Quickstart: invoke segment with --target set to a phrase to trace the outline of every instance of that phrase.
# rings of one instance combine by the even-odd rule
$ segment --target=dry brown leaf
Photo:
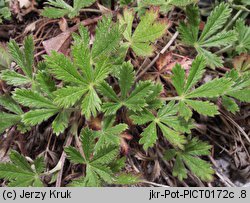
[[[168,52],[162,55],[160,55],[160,56],[156,63],[157,68],[159,71],[166,70],[164,71],[172,70],[173,68],[177,63],[181,65],[185,70],[189,70],[191,66],[192,62],[192,60],[187,57],[183,56],[180,56],[172,53],[172,52]]]
[[[158,160],[155,160],[154,166],[151,174],[151,179],[150,177],[151,181],[155,181],[156,179],[160,177],[161,173],[161,167]]]
[[[42,43],[47,54],[50,54],[52,50],[63,53],[63,54],[67,55],[69,47],[71,43],[71,33],[76,31],[78,28],[79,24],[78,24],[58,35],[57,36],[47,40]],[[83,26],[87,26],[95,23],[103,17],[100,17],[102,16],[91,19],[87,19],[81,22],[81,23]]]
[[[51,54],[52,49],[53,50],[59,52],[60,52],[66,55],[67,53],[67,51],[71,42],[71,32],[69,31],[65,31],[67,32],[64,32],[55,37],[45,41],[42,43],[47,54]]]
[[[68,24],[66,19],[65,18],[61,18],[58,23],[61,31],[64,32],[68,30]]]
[[[124,154],[128,154],[129,152],[130,147],[129,146],[127,142],[128,139],[128,141],[133,139],[133,136],[132,135],[125,132],[126,133],[122,133],[120,137],[120,142],[121,150]]]
[[[165,66],[171,62],[173,55],[172,57],[172,52],[168,52],[168,53],[160,55],[160,56],[156,63],[156,66],[158,70],[163,70],[161,69],[165,68]]]
[[[248,54],[242,54],[239,56],[234,58],[233,62],[234,68],[240,72],[242,72],[240,71],[244,72],[248,70],[250,70],[250,55]]]
[[[34,22],[33,22],[26,26],[26,27],[23,34],[26,35],[31,32],[35,31],[36,27],[36,25],[37,21],[36,21]]]

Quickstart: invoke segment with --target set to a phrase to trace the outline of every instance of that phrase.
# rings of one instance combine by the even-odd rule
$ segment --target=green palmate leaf
[[[115,92],[109,84],[105,82],[102,82],[98,88],[99,91],[106,97],[116,102],[119,102],[119,99]]]
[[[11,151],[10,156],[11,162],[13,163],[1,163],[0,166],[0,178],[2,178],[8,180],[9,182],[8,186],[13,187],[25,187],[30,186],[39,187],[43,186],[43,184],[40,178],[40,176],[44,169],[44,162],[42,158],[39,158],[34,161],[34,164],[35,168],[32,168],[31,166],[25,158],[25,157],[15,151]]]
[[[75,148],[71,146],[68,147],[64,149],[66,150],[64,150],[67,155],[68,158],[72,163],[77,164],[82,164],[86,163],[84,158],[80,152]]]
[[[210,164],[207,162],[198,157],[199,156],[209,155],[211,146],[210,147],[207,143],[203,142],[196,138],[192,138],[194,139],[189,139],[188,143],[185,146],[184,150],[179,150],[173,149],[167,150],[164,156],[168,161],[176,157],[173,169],[173,175],[177,177],[182,181],[183,179],[187,178],[187,171],[186,167],[194,174],[204,181],[211,181],[213,177],[212,176],[214,172]]]
[[[84,129],[81,134],[82,150],[82,154],[77,148],[71,147],[66,147],[65,151],[68,157],[73,163],[78,164],[86,164],[86,176],[81,178],[77,180],[72,183],[73,186],[86,186],[90,187],[95,186],[100,186],[104,183],[115,183],[116,178],[114,173],[109,166],[112,163],[116,162],[119,151],[117,146],[111,145],[101,146],[98,150],[94,147],[95,139],[94,132],[88,129]],[[118,133],[125,129],[123,125],[119,125],[109,128],[105,129],[105,133],[111,134]],[[96,132],[99,133],[101,132]]]
[[[168,127],[165,127],[167,126],[161,123],[158,123],[158,125],[160,128],[163,134],[166,138],[171,144],[180,148],[183,148],[183,144],[187,143],[186,142],[186,140],[184,136],[180,135],[180,133],[173,130]]]
[[[58,109],[35,109],[37,110],[32,110],[24,114],[22,120],[25,124],[34,126],[35,125],[39,124],[44,121],[48,119],[54,115],[58,113]]]
[[[233,71],[228,72],[225,77],[231,79],[234,83],[231,89],[227,90],[225,94],[228,97],[224,97],[224,106],[230,111],[234,113],[238,108],[236,103],[229,98],[231,97],[243,102],[250,102],[250,75],[248,72],[242,73],[237,72],[236,70],[231,70]]]
[[[69,107],[73,106],[76,102],[80,100],[84,94],[85,93],[88,91],[87,87],[83,86],[70,86],[57,90],[58,91],[54,92],[55,98],[54,102],[58,105],[62,107],[68,108]]]
[[[37,157],[34,161],[35,170],[37,173],[41,173],[45,171],[45,166],[44,157],[40,156],[42,157]]]
[[[8,68],[9,66],[10,68],[11,61],[11,57],[7,50],[7,48],[3,45],[0,44],[0,70],[3,70]]]
[[[159,99],[159,95],[163,92],[163,86],[159,83],[158,83],[154,85],[153,84],[152,89],[148,95],[145,99],[147,104],[147,108],[150,109],[158,109],[162,107],[163,103],[163,101]]]
[[[203,47],[197,46],[196,49],[198,53],[199,54],[203,56],[205,59],[206,57],[207,64],[211,66],[212,68],[217,67],[221,67],[223,63],[223,61],[221,57],[219,57],[215,54],[214,54],[211,52],[207,50],[202,48]]]
[[[5,95],[6,96],[0,96],[0,105],[4,107],[6,109],[12,112],[13,113],[18,114],[22,114],[23,112],[20,106],[9,96]]]
[[[156,124],[152,122],[148,127],[144,129],[143,133],[141,134],[142,138],[140,139],[139,143],[143,145],[144,149],[146,150],[151,147],[155,144],[158,138],[157,133],[157,131]]]
[[[24,39],[24,50],[21,50],[18,45],[14,40],[11,40],[8,45],[8,48],[13,59],[17,64],[29,78],[32,78],[32,73],[34,53],[34,47],[33,40],[31,36],[28,37]]]
[[[22,155],[15,151],[12,151],[10,154],[10,159],[12,160],[13,164],[14,164],[22,169],[22,170],[30,172],[34,172],[33,171],[30,165],[25,158],[25,157],[22,156]]]
[[[17,86],[26,84],[31,82],[31,80],[27,77],[13,71],[7,70],[3,70],[5,71],[2,71],[0,76],[2,80],[6,81],[6,83],[10,85],[14,85]]]
[[[185,133],[190,133],[190,130],[193,126],[189,123],[183,121],[182,123],[176,115],[177,111],[177,106],[175,106],[173,101],[161,109],[158,110],[158,114],[156,116],[152,113],[148,111],[144,111],[143,113],[134,114],[129,117],[133,120],[133,122],[140,125],[149,123],[148,127],[146,127],[141,135],[142,137],[140,140],[140,144],[143,144],[144,149],[146,150],[150,147],[154,146],[157,140],[157,126],[159,127],[162,132],[164,136],[171,144],[180,148],[183,148],[183,144],[187,143],[186,142],[185,137],[180,134]]]
[[[179,101],[178,106],[179,115],[187,121],[191,118],[192,114],[190,108],[196,111],[201,114],[208,116],[213,116],[218,114],[218,107],[212,103],[205,101],[199,101],[193,100],[199,98],[215,98],[223,96],[232,90],[234,83],[231,78],[221,78],[212,80],[206,84],[202,85],[196,89],[192,89],[202,77],[204,72],[205,62],[204,57],[198,56],[194,61],[190,70],[190,72],[185,82],[185,73],[183,69],[182,69],[180,65],[176,65],[173,69],[173,77],[172,75],[173,84],[179,96],[175,99]]]
[[[63,133],[68,126],[69,123],[70,113],[66,111],[63,111],[59,112],[52,124],[53,131],[56,135],[60,135],[58,134]]]
[[[203,115],[210,116],[214,116],[218,114],[219,114],[218,109],[219,108],[215,105],[207,101],[205,102],[201,101],[189,100],[185,100],[185,103],[193,109],[199,113]]]
[[[183,22],[181,22],[178,28],[179,31],[183,42],[189,45],[193,46],[196,41],[198,40],[198,36],[200,20],[199,10],[198,7],[194,6],[187,6],[186,11],[188,20],[188,24],[186,24]]]
[[[228,89],[230,89],[233,84],[234,83],[230,80],[226,78],[222,78],[218,79],[215,79],[205,84],[191,92],[186,95],[186,98],[199,98],[197,97],[206,98],[212,98],[217,97],[224,94]]]
[[[148,94],[150,94],[153,87],[153,86],[152,82],[148,81],[144,81],[142,82],[140,81],[137,85],[134,90],[130,95],[125,101],[125,106],[129,109],[133,111],[140,111],[144,108],[142,107],[146,107],[147,105],[145,98]]]
[[[226,109],[234,114],[238,111],[239,111],[239,108],[236,102],[232,99],[226,96],[223,96],[222,99],[222,103],[223,105]]]
[[[112,22],[112,18],[110,17],[106,18],[106,16],[98,25],[97,30],[96,28],[95,42],[92,49],[92,58],[97,60],[98,59],[105,57],[117,48],[121,39],[122,33],[119,27],[119,24],[113,24]]]
[[[141,182],[140,178],[137,176],[131,174],[127,174],[124,173],[120,174],[116,177],[115,184],[124,185],[133,185],[138,183]]]
[[[55,104],[65,108],[69,108],[81,102],[81,111],[88,120],[92,116],[96,116],[101,109],[101,104],[102,102],[98,95],[97,90],[101,85],[99,84],[103,83],[102,91],[109,91],[108,87],[105,87],[104,81],[112,70],[112,60],[108,56],[112,54],[116,47],[118,47],[121,36],[121,32],[118,24],[113,24],[111,17],[102,19],[97,25],[95,40],[91,50],[90,41],[88,31],[84,26],[80,26],[79,31],[79,35],[73,33],[74,42],[72,48],[72,60],[64,55],[53,52],[51,56],[45,57],[49,68],[56,78],[61,80],[67,84],[68,86],[53,92]],[[103,43],[104,40],[107,43]],[[110,94],[113,94],[111,90]]]
[[[73,33],[74,43],[72,47],[72,53],[74,61],[74,64],[81,69],[84,78],[89,82],[93,81],[93,69],[91,63],[91,56],[89,42],[90,44],[89,34],[87,28],[83,27],[85,26],[80,25],[79,29],[79,33],[80,35]]]
[[[235,31],[227,31],[229,32],[224,31],[219,33],[218,34],[213,36],[201,43],[199,44],[203,47],[220,47],[230,45],[232,44],[232,41],[236,41],[236,35]]]
[[[98,164],[96,165],[101,164],[109,164],[115,159],[117,155],[119,150],[118,150],[117,146],[111,145],[112,146],[107,146],[100,149],[101,150],[96,151],[94,155],[95,155],[91,161],[92,164]]]
[[[231,30],[227,31],[223,31],[219,32],[223,27],[227,21],[230,17],[232,11],[229,7],[229,4],[225,3],[221,3],[213,10],[208,18],[203,30],[199,37],[199,28],[200,20],[199,11],[197,7],[191,6],[187,7],[187,11],[186,11],[188,22],[186,25],[183,21],[180,25],[178,29],[180,33],[182,39],[185,44],[192,46],[196,49],[196,51],[206,59],[206,63],[213,68],[216,67],[222,67],[223,63],[222,59],[215,54],[213,54],[207,49],[212,47],[216,47],[220,48],[224,47],[228,45],[233,45],[237,38],[237,33]]]
[[[1,112],[0,113],[0,133],[1,133],[8,128],[14,125],[15,125],[21,121],[21,116],[19,115],[12,114]]]
[[[195,3],[197,3],[197,0],[142,0],[141,4],[143,5],[141,6],[159,6],[162,12],[167,12],[171,10],[172,8],[176,6],[177,7],[185,7],[190,4]]]
[[[193,158],[192,156],[188,155],[183,155],[182,158],[187,166],[192,172],[193,173],[200,178],[205,181],[210,181],[212,180],[212,176],[214,172],[210,164],[203,160],[198,158]]]
[[[98,137],[98,142],[96,143],[95,150],[97,151],[104,147],[104,146],[108,146],[110,145],[115,146],[119,146],[120,144],[120,137],[119,137],[121,133],[127,129],[129,127],[125,124],[120,124],[113,126],[112,125],[104,126],[106,121],[105,119],[104,121],[102,130],[96,132],[95,136]]]
[[[69,58],[66,57],[62,54],[56,53],[58,52],[53,51],[51,54],[51,56],[46,56],[45,58],[51,71],[55,76],[56,78],[65,81],[63,82],[68,82],[82,84],[84,83],[84,79],[83,78],[79,73],[76,68],[71,62]]]
[[[227,21],[231,14],[231,10],[232,11],[229,7],[229,5],[225,3],[222,3],[216,7],[215,8],[212,12],[208,18],[207,22],[204,28],[199,40],[202,41],[206,40],[207,39],[221,29]]]
[[[178,107],[179,115],[185,119],[187,122],[192,116],[192,112],[190,108],[186,105],[184,101],[180,101]]]
[[[187,169],[186,169],[184,164],[182,160],[182,157],[177,155],[176,158],[175,163],[173,169],[173,174],[176,178],[177,176],[179,180],[182,180],[187,178]]]
[[[11,18],[11,12],[7,4],[9,2],[1,2],[2,6],[1,4],[0,11],[0,23],[2,23],[3,19],[8,20]]]
[[[39,108],[49,108],[54,109],[52,108],[57,108],[50,100],[36,92],[30,91],[32,90],[20,89],[16,89],[14,93],[13,92],[13,97],[16,101],[25,106]]]
[[[141,17],[140,22],[135,30],[133,34],[132,33],[132,23],[134,18],[133,15],[133,11],[130,11],[126,9],[124,12],[124,16],[119,16],[120,27],[125,25],[126,27],[124,34],[125,39],[129,42],[126,44],[128,44],[127,48],[130,46],[133,50],[138,56],[149,56],[153,54],[154,48],[151,44],[161,37],[166,31],[168,27],[168,25],[166,21],[161,21],[157,20],[159,14],[159,10],[150,9],[145,15]]]
[[[70,18],[77,16],[82,8],[90,6],[96,1],[94,0],[83,0],[85,1],[79,0],[74,0],[73,3],[73,7],[68,4],[63,0],[49,0],[48,3],[49,6],[46,6],[42,12],[42,15],[46,17],[53,18],[58,18],[62,17],[66,15]]]
[[[249,52],[250,50],[250,27],[245,25],[245,24],[244,20],[240,19],[238,19],[235,26],[235,31],[236,31],[238,35],[238,39],[236,43],[236,50],[238,54],[245,53]]]
[[[185,87],[184,89],[185,93],[191,89],[202,77],[205,71],[205,61],[203,57],[199,56],[198,55],[194,61],[193,61],[191,69],[186,82]],[[179,79],[181,79],[180,77]]]
[[[94,88],[91,88],[85,96],[82,102],[82,103],[81,107],[83,115],[85,115],[87,119],[91,117],[91,115],[96,116],[98,111],[102,110],[101,109],[101,101]]]
[[[130,90],[135,79],[135,75],[132,64],[129,62],[127,63],[123,63],[123,67],[120,71],[119,76],[118,74],[119,80],[119,85],[121,89],[121,95],[122,99],[125,99],[128,95],[129,90]]]
[[[239,100],[243,102],[250,102],[250,96],[249,98],[250,94],[250,89],[248,88],[249,89],[245,89],[236,91],[232,91],[228,93],[227,94],[232,97],[234,97],[234,98]]]
[[[99,88],[99,90],[103,96],[108,97],[112,102],[107,102],[102,105],[102,108],[106,115],[110,115],[114,114],[123,106],[127,107],[129,110],[136,111],[141,111],[144,107],[148,106],[148,103],[158,104],[156,100],[160,93],[161,89],[160,85],[155,85],[149,81],[141,81],[137,84],[131,93],[132,83],[134,83],[135,74],[133,70],[132,66],[130,62],[124,62],[118,74],[117,74],[121,95],[119,98],[113,89],[105,82],[102,82]],[[155,91],[154,93],[153,95],[153,91]]]
[[[31,126],[39,124],[44,121],[57,114],[57,115],[52,123],[53,132],[57,135],[58,135],[63,132],[68,125],[70,114],[71,111],[67,111],[61,110],[53,102],[54,96],[50,91],[48,86],[45,86],[47,87],[43,87],[47,90],[46,92],[48,93],[48,97],[45,97],[37,92],[31,90],[21,89],[16,89],[14,93],[13,92],[13,97],[16,101],[25,106],[32,108],[30,111],[24,114],[22,112],[22,122],[26,125],[31,125]],[[64,100],[66,98],[67,100],[66,96],[64,96]]]
[[[201,156],[210,155],[210,151],[209,151],[211,148],[211,146],[195,137],[185,145],[185,153],[186,151],[189,155],[196,156]]]
[[[56,90],[55,82],[53,81],[51,76],[45,71],[40,71],[36,74],[36,78],[37,86],[44,92],[49,96],[52,95],[50,94]]]
[[[177,64],[172,70],[173,72],[172,83],[174,86],[176,90],[179,95],[182,95],[184,91],[185,79],[185,71],[186,70],[182,69],[181,65]]]

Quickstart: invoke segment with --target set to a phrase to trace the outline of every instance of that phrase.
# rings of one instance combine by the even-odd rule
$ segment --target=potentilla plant
[[[107,15],[96,26],[94,43],[90,47],[90,34],[86,27],[80,26],[77,33],[74,33],[70,56],[55,52],[43,56],[44,60],[35,65],[34,58],[34,43],[32,36],[28,36],[21,47],[12,39],[8,44],[8,49],[12,59],[17,64],[14,68],[1,71],[0,79],[13,88],[10,94],[0,95],[0,104],[3,109],[0,113],[0,134],[13,126],[23,133],[49,119],[55,136],[60,136],[68,130],[73,133],[77,146],[69,146],[64,149],[68,159],[73,165],[82,165],[82,176],[68,184],[74,186],[104,186],[114,184],[136,184],[144,178],[124,172],[126,156],[120,154],[121,142],[121,135],[136,127],[140,129],[139,145],[146,151],[154,148],[160,138],[165,140],[169,144],[165,151],[164,159],[173,163],[173,175],[182,180],[186,178],[189,171],[204,181],[212,181],[214,172],[210,163],[201,158],[209,155],[211,146],[207,143],[192,135],[192,131],[195,127],[194,111],[200,115],[214,117],[220,113],[218,104],[222,101],[225,108],[234,113],[239,110],[236,101],[249,102],[250,88],[249,72],[242,73],[237,70],[233,70],[227,73],[222,77],[215,78],[201,85],[203,77],[207,66],[217,67],[222,65],[223,61],[209,51],[209,47],[219,47],[233,43],[239,53],[248,50],[247,39],[249,28],[240,19],[235,26],[235,30],[217,33],[223,26],[230,16],[231,10],[227,4],[222,3],[213,10],[201,34],[199,30],[200,19],[197,7],[193,6],[186,7],[188,22],[180,24],[179,30],[183,43],[195,47],[198,53],[193,62],[188,73],[179,63],[172,69],[171,78],[171,83],[175,90],[174,96],[166,97],[161,94],[164,88],[162,84],[149,80],[137,80],[134,66],[125,58],[130,52],[141,58],[152,56],[155,49],[154,42],[164,36],[169,26],[169,22],[159,20],[159,9],[151,9],[141,16],[139,23],[134,29],[134,11],[126,9],[118,18],[117,22]],[[42,177],[46,174],[43,156],[31,161],[14,150],[10,154],[11,163],[0,163],[0,178],[8,180],[8,186],[40,186],[44,185]],[[73,18],[82,7],[91,5],[94,1],[84,1],[85,5],[74,0],[74,6],[70,7],[63,1],[49,1],[49,5],[53,6],[45,9],[43,15],[50,17],[60,17],[66,15]],[[97,117],[102,119],[100,130],[92,129],[88,122]],[[243,35],[237,43],[237,32]],[[79,121],[84,121],[83,127],[79,126]],[[170,2],[166,6],[173,6]]]

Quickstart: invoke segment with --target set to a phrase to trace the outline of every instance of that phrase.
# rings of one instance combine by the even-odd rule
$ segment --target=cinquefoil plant
[[[155,49],[154,45],[155,41],[163,36],[169,24],[165,21],[159,20],[159,11],[151,8],[144,16],[140,16],[139,24],[133,28],[134,18],[134,12],[127,9],[118,18],[118,22],[114,22],[111,17],[105,17],[97,24],[93,44],[87,28],[80,26],[77,34],[73,33],[73,42],[69,57],[55,51],[48,55],[44,55],[45,60],[36,64],[34,60],[34,43],[32,37],[27,37],[21,47],[12,39],[8,45],[8,50],[15,65],[0,72],[1,80],[11,87],[9,93],[0,96],[0,133],[5,133],[8,128],[14,126],[22,132],[49,120],[55,135],[59,136],[68,129],[75,135],[74,145],[64,148],[68,158],[72,164],[81,166],[79,177],[70,184],[76,186],[104,186],[112,184],[135,184],[142,180],[132,174],[126,174],[122,172],[126,159],[120,155],[121,136],[125,133],[131,133],[133,137],[140,136],[139,143],[145,151],[150,150],[157,144],[159,138],[164,140],[170,148],[166,149],[165,159],[174,163],[173,174],[181,180],[187,177],[188,169],[202,180],[211,182],[213,171],[210,164],[200,158],[209,154],[210,146],[196,138],[191,138],[192,130],[195,126],[194,122],[193,111],[205,116],[215,116],[219,114],[220,102],[230,111],[234,113],[239,109],[236,101],[249,102],[249,72],[247,68],[242,71],[238,70],[231,70],[223,76],[213,79],[203,84],[203,79],[206,65],[221,66],[222,60],[212,53],[208,48],[229,45],[236,46],[236,51],[240,53],[248,51],[248,28],[241,19],[236,22],[235,31],[223,31],[216,34],[223,27],[230,15],[231,11],[227,4],[221,3],[211,14],[202,32],[198,32],[200,20],[197,7],[191,6],[187,7],[188,24],[182,22],[179,28],[183,42],[188,45],[194,46],[199,54],[194,60],[188,72],[178,63],[172,70],[171,81],[175,91],[173,96],[169,97],[165,94],[163,85],[149,80],[136,80],[134,61],[124,61],[130,48],[139,58],[152,56]],[[41,177],[44,173],[44,166],[41,158],[30,163],[22,156],[16,152],[11,152],[10,156],[12,163],[0,164],[0,177],[8,180],[10,186],[42,186]],[[55,10],[55,17],[67,15],[71,17],[76,16],[81,7],[90,5],[95,1],[84,1],[84,4],[74,0],[74,7],[68,7],[64,1],[58,0],[51,4],[58,8],[49,8],[50,13]],[[91,122],[95,117],[102,118],[98,130],[91,129]],[[137,128],[135,135],[131,129]],[[240,34],[242,37],[236,41]],[[73,126],[76,130],[72,131]]]

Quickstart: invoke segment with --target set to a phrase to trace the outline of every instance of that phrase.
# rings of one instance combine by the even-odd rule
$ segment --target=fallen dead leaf
[[[133,139],[133,136],[127,133],[122,133],[120,137],[121,152],[122,151],[126,156],[129,152],[129,148],[130,150],[129,144],[126,142]]]
[[[158,160],[155,160],[155,161],[152,173],[151,174],[151,179],[150,177],[151,181],[155,181],[156,179],[160,177],[161,173],[161,167]]]
[[[55,37],[45,41],[43,43],[44,48],[47,54],[51,54],[52,50],[59,52],[60,52],[66,55],[67,54],[67,50],[71,42],[71,33],[70,31],[66,31],[62,33]]]
[[[250,70],[250,55],[248,54],[242,54],[239,56],[234,58],[233,62],[234,68],[240,72],[244,72]]]
[[[27,26],[26,27],[23,34],[26,35],[31,32],[35,31],[36,27],[36,25],[37,21],[31,23]]]
[[[58,23],[60,28],[60,30],[64,32],[68,30],[68,24],[66,19],[65,18],[61,18]]]
[[[68,49],[71,43],[71,33],[76,31],[77,30],[80,23],[65,31],[57,36],[47,40],[42,43],[47,54],[51,54],[51,52],[52,50],[63,53],[63,54],[67,55]],[[103,17],[98,17],[91,19],[87,19],[81,22],[81,23],[83,26],[87,26],[91,24],[95,23],[100,19]]]
[[[168,53],[160,55],[160,56],[156,63],[156,66],[158,70],[163,70],[161,69],[165,68],[166,65],[170,63],[173,57],[172,54],[172,52],[168,52]]]
[[[180,56],[172,53],[172,52],[168,52],[160,56],[156,63],[157,69],[160,71],[164,70],[165,71],[172,70],[173,68],[177,63],[181,65],[185,70],[189,70],[191,66],[192,62],[192,60],[187,57],[183,56]]]

